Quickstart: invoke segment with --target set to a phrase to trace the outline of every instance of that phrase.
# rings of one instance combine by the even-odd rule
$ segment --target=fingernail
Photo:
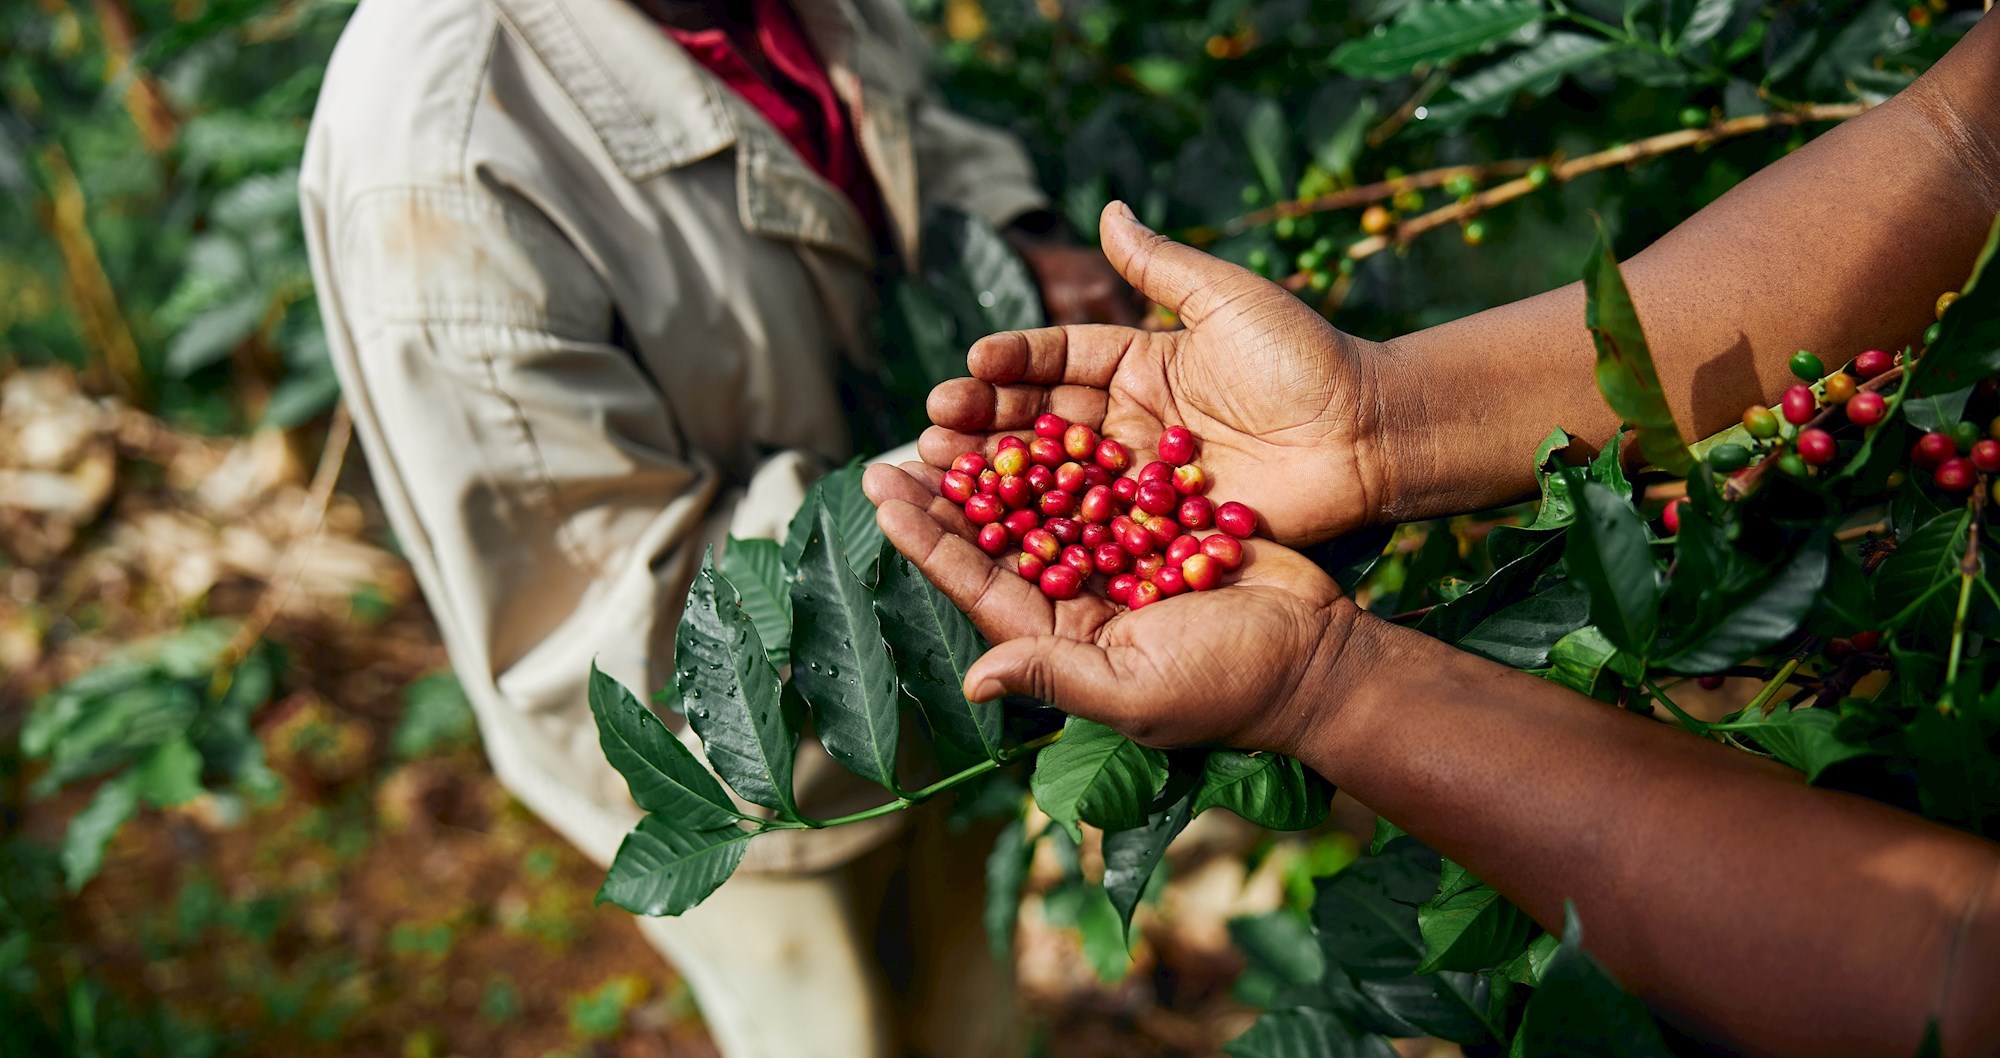
[[[1121,214],[1124,218],[1137,222],[1137,217],[1127,203],[1122,200],[1114,200],[1111,204],[1117,213]]]

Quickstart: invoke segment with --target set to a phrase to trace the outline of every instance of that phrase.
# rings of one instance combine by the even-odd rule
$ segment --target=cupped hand
[[[1313,562],[1269,540],[1246,541],[1244,565],[1220,589],[1183,594],[1131,611],[1090,593],[1055,602],[1026,580],[996,563],[967,539],[970,528],[959,508],[935,492],[940,472],[922,463],[868,468],[863,488],[878,505],[878,523],[890,541],[974,621],[993,646],[967,673],[965,694],[978,701],[1009,693],[1035,696],[1074,714],[1102,722],[1142,744],[1164,747],[1214,743],[1293,754],[1319,735],[1338,710],[1334,670],[1362,613]]]
[[[1147,463],[1164,427],[1185,424],[1202,440],[1198,459],[1214,481],[1216,501],[1241,500],[1262,514],[1265,532],[1284,544],[1309,545],[1392,516],[1384,423],[1387,394],[1377,391],[1379,347],[1341,333],[1285,289],[1239,267],[1167,239],[1142,226],[1122,203],[1112,203],[1101,216],[1101,239],[1108,261],[1139,291],[1175,312],[1185,329],[1160,333],[1107,325],[1062,326],[988,336],[967,354],[972,377],[950,381],[933,390],[928,406],[935,425],[920,438],[919,455],[932,466],[945,467],[962,452],[978,450],[991,455],[999,433],[1024,433],[1044,411],[1089,425],[1133,448],[1135,464]]]

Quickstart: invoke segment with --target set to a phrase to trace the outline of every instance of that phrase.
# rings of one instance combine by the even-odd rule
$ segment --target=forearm
[[[1751,404],[1771,402],[1790,381],[1787,357],[1802,347],[1820,352],[1831,366],[1867,348],[1899,349],[1918,340],[1938,295],[1963,283],[2000,201],[2000,24],[1988,18],[1914,87],[1753,176],[1623,265],[1675,420],[1691,440],[1728,426]],[[1532,452],[1552,427],[1562,426],[1594,445],[1608,440],[1619,423],[1595,391],[1581,284],[1574,285],[1388,342],[1383,374],[1410,382],[1393,386],[1390,398],[1434,439],[1398,490],[1419,515],[1461,510],[1512,500],[1532,491]]]
[[[1872,802],[1807,787],[1788,771],[1446,647],[1416,633],[1361,616],[1337,663],[1345,676],[1338,711],[1309,736],[1300,756],[1348,792],[1495,886],[1546,926],[1560,925],[1564,900],[1575,901],[1593,951],[1626,985],[1683,1022],[1753,1053],[1913,1053],[1928,1016],[1941,1018],[1948,1053],[1983,1053],[2000,1044],[1990,993],[1999,919],[1979,895],[2000,869],[2000,849]],[[1945,989],[1944,975],[1956,947],[1956,989]],[[1354,679],[1356,672],[1397,672],[1396,679]]]

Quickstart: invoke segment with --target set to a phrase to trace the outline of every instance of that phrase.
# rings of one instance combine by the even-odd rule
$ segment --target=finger
[[[1144,352],[1155,339],[1153,333],[1105,324],[1083,324],[998,333],[978,340],[968,351],[967,364],[973,376],[994,384],[1026,383],[1045,385],[1060,383],[1107,388],[1126,356]]]
[[[1282,293],[1282,289],[1250,271],[1160,235],[1141,223],[1124,202],[1114,201],[1106,206],[1100,217],[1100,237],[1107,259],[1128,282],[1156,303],[1173,309],[1187,327],[1197,327],[1223,306],[1246,297]]]
[[[994,563],[971,542],[946,530],[929,512],[904,500],[891,498],[879,505],[877,523],[891,543],[968,616],[993,643],[1051,631],[1054,617],[1052,602],[1026,580]]]
[[[1096,426],[1102,419],[1108,400],[1105,390],[1081,386],[993,385],[977,379],[964,378],[947,381],[933,389],[927,401],[927,412],[934,424],[961,431],[1023,430],[1032,426],[1038,416],[1051,412],[1069,421]]]
[[[973,536],[976,531],[959,506],[937,492],[943,473],[923,463],[904,463],[899,467],[882,464],[872,466],[864,473],[863,484],[864,493],[878,505],[895,500],[923,509],[948,532],[962,536]]]
[[[1048,635],[1036,635],[999,643],[976,660],[966,674],[964,693],[973,701],[991,700],[1007,693],[1036,697],[1082,717],[1113,725],[1128,712],[1123,706],[1124,687],[1106,650],[1093,642]]]

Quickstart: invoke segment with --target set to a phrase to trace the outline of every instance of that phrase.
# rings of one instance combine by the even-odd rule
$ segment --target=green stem
[[[1654,698],[1667,708],[1686,729],[1695,734],[1707,734],[1712,725],[1691,716],[1670,699],[1652,678],[1643,678],[1643,685]]]
[[[1768,714],[1771,702],[1779,690],[1783,687],[1800,665],[1802,659],[1796,656],[1787,660],[1777,671],[1771,679],[1746,706],[1740,715],[1747,715],[1753,710]]]
[[[904,792],[889,802],[851,814],[823,820],[802,819],[797,821],[765,820],[759,831],[807,829],[819,829],[861,822],[908,809],[979,776],[1011,764],[1040,749],[1059,741],[1063,732],[1059,729],[1000,754],[998,758],[985,760],[916,790]]]

